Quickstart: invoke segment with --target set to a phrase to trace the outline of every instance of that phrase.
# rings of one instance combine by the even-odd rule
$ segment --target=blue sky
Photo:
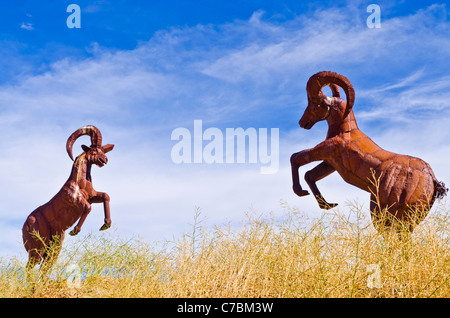
[[[94,188],[110,193],[113,222],[117,231],[124,236],[138,235],[150,241],[169,239],[188,231],[196,206],[200,207],[209,224],[219,224],[242,219],[245,211],[283,215],[280,199],[313,215],[319,212],[313,197],[298,198],[291,192],[289,154],[314,146],[325,138],[327,124],[319,123],[310,131],[301,130],[297,123],[306,105],[306,81],[317,71],[332,70],[347,76],[356,89],[355,114],[360,128],[382,147],[392,151],[420,157],[430,163],[439,179],[450,184],[450,175],[447,159],[450,154],[448,122],[450,118],[450,35],[449,6],[443,1],[108,1],[27,1],[5,2],[0,12],[0,144],[2,151],[0,155],[0,254],[24,255],[19,232],[26,217],[33,209],[46,202],[60,189],[70,173],[71,163],[65,152],[65,141],[73,131],[86,124],[94,124],[102,131],[105,142],[117,145],[109,155],[109,164],[101,169],[93,168]],[[280,132],[280,167],[276,174],[260,175],[259,165],[251,164],[173,164],[170,155],[174,142],[169,138],[176,127],[193,128],[194,120],[202,120],[204,128],[278,128]],[[329,202],[338,202],[344,214],[346,200],[356,200],[368,207],[368,194],[345,184],[336,173],[318,184]],[[80,235],[98,230],[103,220],[101,205],[93,207]],[[70,29],[66,27],[67,5],[77,3],[81,9],[81,29]],[[368,29],[366,8],[372,2],[381,7],[381,29]],[[75,149],[88,140],[75,143]],[[302,174],[315,164],[301,169]]]

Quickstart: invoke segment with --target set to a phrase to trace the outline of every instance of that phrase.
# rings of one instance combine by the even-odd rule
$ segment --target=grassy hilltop
[[[417,226],[410,242],[401,242],[394,239],[386,241],[377,233],[371,224],[369,212],[354,204],[350,204],[348,211],[318,212],[317,217],[309,217],[294,208],[285,207],[287,212],[281,217],[248,215],[239,228],[228,226],[205,228],[196,213],[192,231],[176,241],[157,247],[138,239],[125,240],[108,234],[82,236],[74,243],[64,247],[54,268],[44,280],[36,277],[33,290],[27,282],[23,264],[14,259],[0,259],[0,297],[450,297],[450,225],[449,210],[445,202],[436,202],[433,210],[422,224]]]

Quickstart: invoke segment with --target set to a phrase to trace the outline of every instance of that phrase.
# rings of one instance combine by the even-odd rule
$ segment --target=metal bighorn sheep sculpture
[[[312,76],[307,83],[308,106],[299,122],[300,128],[309,129],[318,121],[326,120],[328,124],[328,132],[325,140],[313,148],[294,153],[290,158],[292,168],[293,190],[298,196],[308,195],[309,191],[303,190],[299,182],[299,167],[314,161],[322,161],[318,166],[305,173],[305,179],[321,208],[328,209],[335,207],[337,203],[329,203],[325,200],[317,187],[316,182],[336,171],[346,182],[371,193],[370,210],[373,223],[379,233],[385,234],[386,230],[393,229],[401,237],[400,233],[411,233],[416,225],[420,223],[427,215],[436,197],[440,198],[444,196],[448,190],[442,182],[437,181],[429,164],[418,158],[387,151],[381,148],[362,132],[358,128],[352,108],[355,100],[355,94],[353,86],[347,78],[334,72],[324,71]],[[329,86],[333,93],[333,97],[326,97],[321,90],[324,86]],[[339,87],[343,88],[347,97],[347,101],[340,98]]]
[[[31,268],[42,261],[41,270],[45,264],[46,269],[50,268],[56,260],[62,246],[65,231],[79,219],[78,223],[69,234],[74,235],[79,233],[83,223],[91,210],[91,203],[104,203],[104,223],[100,230],[108,229],[111,225],[109,199],[108,193],[94,191],[91,176],[91,165],[95,164],[101,167],[109,162],[105,154],[113,149],[114,145],[109,144],[102,146],[102,135],[96,127],[88,125],[76,130],[67,140],[66,147],[69,157],[73,160],[72,148],[75,141],[82,135],[89,135],[91,139],[91,147],[82,145],[83,153],[75,159],[70,176],[59,192],[48,202],[34,210],[27,218],[22,229],[24,245],[29,255],[27,269]]]

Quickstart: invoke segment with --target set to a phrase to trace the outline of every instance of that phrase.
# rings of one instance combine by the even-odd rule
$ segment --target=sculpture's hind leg
[[[44,252],[40,253],[37,251],[29,251],[28,256],[28,260],[25,269],[26,269],[27,281],[30,283],[34,281],[35,280],[31,278],[35,276],[33,275],[32,274],[32,270],[36,265],[40,263],[42,259],[43,253]]]
[[[46,243],[48,240],[49,232],[50,230],[46,221],[37,213],[31,213],[28,217],[23,226],[22,231],[23,240],[24,246],[28,253],[28,261],[26,267],[27,271],[31,270],[34,266],[40,263],[45,252]]]
[[[402,241],[408,241],[416,224],[412,223],[410,219],[396,217],[399,215],[405,216],[403,211],[407,209],[403,206],[399,206],[398,204],[390,204],[381,202],[371,193],[370,211],[373,224],[375,228],[386,240],[393,235]]]
[[[45,275],[52,267],[56,261],[61,250],[64,237],[64,232],[61,234],[57,235],[53,235],[49,242],[48,246],[46,246],[45,253],[44,253],[42,262],[40,268],[40,273],[41,275]]]
[[[40,264],[40,276],[44,275],[54,264],[61,249],[64,236],[64,232],[60,233],[56,233],[52,231],[47,221],[37,209],[27,218],[22,229],[24,246],[28,253],[28,261],[26,266],[27,276],[30,281],[31,277],[31,271],[36,265]]]
[[[381,235],[386,239],[393,233],[393,227],[394,223],[393,216],[389,212],[389,207],[387,204],[381,203],[379,199],[373,194],[371,194],[370,201],[370,211],[372,222],[377,232]]]

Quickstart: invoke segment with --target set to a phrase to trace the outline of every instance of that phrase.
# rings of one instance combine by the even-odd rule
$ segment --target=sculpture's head
[[[307,84],[308,105],[304,113],[299,122],[299,125],[303,128],[308,129],[312,128],[315,123],[327,119],[332,111],[342,112],[341,117],[343,120],[350,112],[354,103],[355,97],[355,93],[352,85],[346,77],[334,72],[326,71],[322,71],[310,77]],[[333,93],[333,98],[328,97],[322,92],[322,88],[329,85]],[[347,97],[347,103],[339,98],[339,87],[343,88]],[[345,107],[339,107],[343,105]]]
[[[114,148],[115,145],[109,144],[102,146],[102,136],[99,130],[95,126],[89,125],[80,128],[73,133],[67,140],[66,149],[70,158],[74,161],[73,157],[72,150],[73,145],[78,138],[83,135],[89,135],[91,138],[91,146],[82,145],[81,147],[86,154],[85,156],[88,162],[92,164],[96,164],[97,166],[101,167],[108,163],[108,159],[106,153],[110,151]]]

